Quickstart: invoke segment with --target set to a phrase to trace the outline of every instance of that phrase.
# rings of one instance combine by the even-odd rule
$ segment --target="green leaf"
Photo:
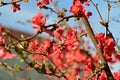
[[[20,67],[17,63],[16,65],[15,63],[14,68],[19,71],[20,69]]]
[[[61,73],[61,77],[63,77],[67,71],[66,70],[62,70]]]
[[[41,68],[41,72],[44,73],[46,73],[46,67],[44,63],[43,63]]]
[[[21,39],[24,39],[26,37],[22,34],[20,35]]]
[[[19,54],[22,59],[24,59],[28,58],[25,52],[25,51],[22,50],[16,47],[13,49]]]
[[[56,73],[56,68],[55,70],[51,64],[49,64],[48,67],[50,71],[51,71],[53,75]]]

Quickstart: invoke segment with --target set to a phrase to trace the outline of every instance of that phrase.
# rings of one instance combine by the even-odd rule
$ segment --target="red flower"
[[[103,72],[102,72],[98,80],[108,80],[106,74]]]
[[[52,0],[42,0],[42,3],[40,0],[36,0],[38,9],[39,7],[39,6],[51,4],[49,3],[52,2]]]
[[[106,36],[102,33],[98,33],[100,34],[96,34],[96,37],[99,42],[98,46],[99,44],[99,48],[102,48],[103,46],[104,55],[109,62],[113,61],[112,60],[111,56],[112,58],[112,53],[115,52],[115,47],[114,49],[115,45],[115,42],[112,38],[107,35]]]
[[[114,80],[120,80],[120,71],[118,72],[114,72]]]
[[[0,47],[0,58],[4,60],[8,59],[12,59],[16,57],[16,55],[9,52],[9,51],[5,50],[5,48],[1,47]]]
[[[43,27],[46,22],[46,18],[47,17],[43,16],[42,12],[40,12],[32,18],[33,28],[39,28]]]
[[[87,1],[87,0],[82,1],[84,0],[80,1],[81,0],[74,0],[73,3],[72,7],[70,8],[70,12],[74,14],[75,15],[77,15],[81,17],[90,18],[88,17],[92,15],[92,13],[90,12],[86,12],[85,7],[84,8],[83,3]]]
[[[45,5],[47,5],[51,2],[53,1],[51,0],[42,0],[42,4]]]
[[[85,64],[86,64],[84,70],[87,71],[92,70],[92,72],[95,68],[95,65],[94,67],[92,60],[89,58],[88,58]]]
[[[76,14],[80,13],[85,12],[85,9],[81,2],[78,0],[74,0],[72,7],[70,8],[70,12],[74,14]]]
[[[70,50],[74,49],[78,47],[78,42],[77,31],[73,28],[70,30],[66,30],[66,31],[65,44],[68,50]]]
[[[62,38],[63,36],[64,31],[63,30],[60,26],[59,28],[57,28],[54,34],[54,36],[58,38]]]
[[[51,46],[51,45],[50,41],[46,39],[47,40],[44,40],[40,47],[41,52],[46,53],[50,52],[48,50]]]
[[[13,12],[17,12],[16,11],[21,9],[20,6],[20,4],[14,4],[13,6],[12,4],[11,10],[12,8]]]
[[[34,41],[32,41],[30,42],[28,47],[27,50],[31,51],[35,51],[39,48],[37,47],[40,47],[40,43],[36,40]]]

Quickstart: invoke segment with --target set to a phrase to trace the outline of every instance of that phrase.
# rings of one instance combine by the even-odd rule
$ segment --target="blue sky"
[[[29,2],[30,3],[26,4],[22,2],[20,2],[21,4],[21,10],[14,13],[13,11],[12,13],[11,6],[12,5],[8,5],[6,6],[0,7],[0,11],[2,14],[0,17],[0,24],[2,24],[10,27],[13,28],[20,30],[24,30],[28,32],[31,32],[32,30],[31,26],[33,25],[30,24],[22,25],[15,22],[19,20],[23,22],[26,22],[26,20],[30,20],[33,16],[37,14],[37,12],[38,12],[42,11],[39,9],[36,8],[36,1],[29,0]],[[53,16],[49,16],[51,17],[48,19],[47,18],[47,23],[50,23],[54,21]],[[68,1],[70,0],[66,0],[66,3],[63,4],[68,4],[71,5],[68,3],[72,3]],[[47,13],[47,11],[45,10],[41,10],[43,11],[43,13]],[[63,3],[63,1],[60,1],[60,3]]]

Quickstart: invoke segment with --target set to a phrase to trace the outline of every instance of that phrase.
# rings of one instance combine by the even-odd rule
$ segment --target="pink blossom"
[[[108,80],[106,74],[103,72],[101,72],[101,74],[99,78],[97,79],[100,80]]]
[[[82,4],[79,0],[75,0],[73,3],[72,7],[70,8],[70,12],[74,14],[76,14],[81,13],[85,11],[85,9],[82,5]]]
[[[112,60],[112,58],[111,58],[114,51],[115,53],[115,47],[114,49],[115,45],[115,42],[112,38],[107,35],[105,37],[104,33],[98,33],[100,34],[96,34],[96,37],[99,43],[98,46],[99,44],[99,48],[103,48],[104,54],[104,55],[109,62],[113,61]]]
[[[70,9],[71,10],[69,11],[75,15],[77,15],[81,17],[90,18],[88,17],[92,15],[92,13],[90,12],[86,12],[85,7],[84,8],[83,3],[87,1],[88,0],[74,0],[73,3],[73,4]]]
[[[93,70],[91,71],[95,70],[95,66],[94,66],[92,61],[89,57],[85,63],[85,67],[84,70],[86,71]]]
[[[42,0],[42,4],[45,5],[47,5],[51,2],[53,1],[51,0]]]
[[[120,71],[116,72],[114,72],[114,80],[120,80]]]
[[[54,34],[54,36],[58,38],[62,38],[63,36],[63,32],[64,32],[62,28],[60,27],[58,28],[57,28]]]
[[[51,44],[49,40],[44,40],[42,44],[41,45],[41,51],[45,52],[46,53],[51,46]]]
[[[41,12],[40,12],[32,18],[33,28],[39,28],[43,27],[46,22],[46,17],[42,15],[44,14]]]
[[[4,47],[0,47],[0,58],[4,60],[8,59],[12,59],[16,57],[16,55],[11,53],[3,48]]]
[[[32,41],[30,42],[28,47],[27,50],[32,51],[33,51],[37,50],[40,45],[40,43],[36,40],[34,41]]]
[[[13,6],[12,4],[11,10],[12,8],[13,12],[17,12],[16,11],[21,9],[20,6],[20,4],[14,4]]]
[[[75,49],[78,45],[78,41],[77,34],[75,33],[77,33],[75,29],[73,28],[70,30],[66,30],[66,33],[65,44],[68,50]]]

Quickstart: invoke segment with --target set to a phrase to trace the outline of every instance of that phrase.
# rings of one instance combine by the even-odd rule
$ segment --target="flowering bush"
[[[36,33],[32,36],[31,37],[23,36],[18,38],[9,33],[6,29],[5,30],[1,24],[0,27],[0,59],[4,61],[4,60],[13,59],[19,57],[20,57],[27,66],[23,69],[18,64],[16,69],[15,65],[11,66],[6,63],[0,62],[0,66],[1,65],[9,69],[14,70],[20,71],[23,70],[34,70],[38,72],[39,73],[45,74],[50,79],[55,79],[57,78],[61,80],[120,80],[120,72],[111,72],[111,69],[109,64],[111,64],[119,62],[120,58],[120,57],[117,53],[116,46],[119,50],[119,47],[108,27],[109,27],[109,18],[107,22],[103,20],[103,19],[99,11],[97,4],[96,4],[91,0],[73,0],[73,2],[69,10],[68,10],[70,15],[67,16],[65,15],[67,11],[64,7],[61,11],[57,12],[57,10],[47,6],[50,4],[55,1],[49,0],[36,0],[36,4],[37,8],[42,9],[50,10],[58,16],[58,21],[52,24],[46,24],[47,20],[47,16],[45,16],[44,12],[39,12],[30,20],[33,25],[32,28],[36,29]],[[106,30],[106,33],[102,32],[97,34],[94,33],[90,23],[88,20],[90,16],[95,16],[91,14],[93,13],[87,11],[86,7],[90,7],[91,3],[94,5],[97,10],[100,17],[102,26],[104,26]],[[12,6],[11,8],[13,12],[15,12],[21,9],[19,3],[17,2],[23,1],[28,4],[29,0],[11,0],[11,2],[6,2],[2,1],[0,2],[0,6],[5,6],[3,5],[11,4]],[[76,26],[66,26],[67,20],[68,22],[70,18],[75,18],[75,21],[79,21],[82,20],[84,24],[85,28],[85,29],[81,27],[77,28]],[[43,32],[49,34],[50,36],[49,38],[45,38],[43,41],[39,41],[36,37]],[[85,39],[84,36],[88,37],[89,36],[96,49],[97,52],[91,53],[90,51],[92,48],[88,40]],[[108,13],[110,10],[110,1],[106,0],[106,2],[108,6]],[[5,40],[6,36],[10,38],[10,40]],[[108,15],[109,16],[109,12]]]

